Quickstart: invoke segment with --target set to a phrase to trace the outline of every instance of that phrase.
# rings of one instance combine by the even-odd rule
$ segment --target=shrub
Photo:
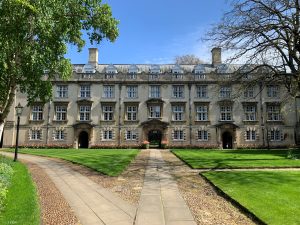
[[[13,174],[13,169],[10,162],[3,157],[1,157],[0,168],[0,210],[2,210],[4,206],[4,202],[6,198],[8,192],[8,188],[10,185]]]

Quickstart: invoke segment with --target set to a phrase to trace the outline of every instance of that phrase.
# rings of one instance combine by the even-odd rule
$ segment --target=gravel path
[[[198,225],[203,224],[218,224],[239,225],[241,224],[246,225],[255,223],[241,212],[234,206],[229,202],[222,197],[218,195],[211,185],[198,175],[198,172],[193,171],[182,162],[178,158],[168,151],[161,151],[162,155],[165,161],[170,164],[171,167],[174,168],[173,173],[178,185],[180,192],[190,208],[195,219]]]
[[[41,224],[46,225],[79,225],[80,223],[73,211],[60,192],[48,176],[44,171],[44,170],[39,167],[35,164],[22,160],[22,162],[26,164],[36,185],[41,209]]]

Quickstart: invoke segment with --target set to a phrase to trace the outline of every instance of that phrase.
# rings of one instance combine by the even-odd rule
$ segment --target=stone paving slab
[[[196,225],[190,211],[180,193],[177,186],[176,182],[170,173],[170,169],[164,161],[159,150],[150,150],[150,156],[145,174],[144,185],[141,194],[138,209],[132,205],[126,202],[100,185],[95,183],[91,180],[70,168],[62,162],[55,161],[44,157],[20,154],[19,158],[29,161],[38,165],[46,172],[53,181],[73,210],[83,225]],[[0,153],[7,155],[13,155],[9,153]]]
[[[36,164],[45,170],[45,171],[53,181],[76,214],[82,225],[128,225],[132,225],[133,223],[136,209],[132,206],[112,193],[106,191],[100,186],[62,163],[42,157],[27,155],[23,154],[19,154],[19,159],[23,159]],[[7,156],[12,154],[3,153]]]
[[[170,168],[165,163],[159,150],[152,149],[150,152],[150,158],[146,170],[143,189],[142,190],[137,213],[135,225],[196,225],[192,215],[188,207],[182,197],[178,189],[176,182],[170,173]]]

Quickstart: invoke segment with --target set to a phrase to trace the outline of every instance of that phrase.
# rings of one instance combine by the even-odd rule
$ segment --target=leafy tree
[[[204,39],[208,40],[215,46],[220,47],[233,53],[230,60],[234,61],[243,59],[247,68],[241,68],[240,72],[261,74],[265,77],[255,77],[260,80],[266,79],[273,80],[279,80],[284,81],[289,92],[296,95],[300,90],[300,75],[299,71],[300,67],[300,13],[299,0],[231,0],[232,7],[229,12],[225,13],[221,21],[213,27]]]
[[[176,56],[175,59],[175,64],[184,65],[184,64],[195,65],[203,63],[203,61],[196,56],[192,54],[186,54],[188,55]]]
[[[102,4],[100,0],[2,0],[0,3],[0,109],[0,138],[2,135],[4,122],[8,114],[14,99],[16,91],[20,91],[27,94],[29,104],[37,100],[47,102],[51,97],[52,87],[51,80],[58,77],[62,79],[66,79],[72,74],[72,69],[70,61],[64,58],[67,50],[67,44],[76,45],[80,51],[85,44],[81,33],[86,32],[91,43],[100,43],[104,38],[114,42],[118,35],[118,21],[112,17],[112,13],[110,7],[106,4]],[[47,69],[47,76],[43,75]]]

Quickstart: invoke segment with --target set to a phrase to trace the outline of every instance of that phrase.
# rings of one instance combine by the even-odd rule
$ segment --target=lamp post
[[[19,130],[20,116],[22,112],[23,108],[23,105],[22,107],[20,103],[15,107],[17,118],[17,126],[16,141],[15,150],[14,161],[17,161],[18,147]]]

